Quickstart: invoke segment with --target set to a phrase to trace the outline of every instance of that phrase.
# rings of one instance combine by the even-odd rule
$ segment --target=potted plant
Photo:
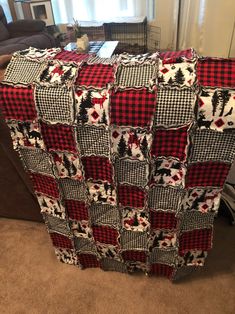
[[[76,39],[77,47],[79,51],[84,51],[88,50],[89,44],[89,40],[87,35],[82,33],[82,29],[81,26],[78,21],[74,19],[74,24],[73,26]]]

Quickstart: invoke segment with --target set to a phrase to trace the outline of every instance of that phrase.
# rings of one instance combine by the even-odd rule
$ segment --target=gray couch
[[[10,54],[14,52],[19,50],[23,50],[31,46],[31,47],[42,48],[40,49],[55,47],[56,43],[54,37],[47,33],[44,21],[38,20],[19,20],[15,22],[7,23],[7,21],[2,7],[0,5],[0,55]]]

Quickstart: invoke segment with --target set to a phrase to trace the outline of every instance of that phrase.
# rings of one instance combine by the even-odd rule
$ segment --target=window
[[[0,0],[0,4],[3,8],[6,18],[8,23],[12,21],[12,19],[10,9],[8,4],[8,0]]]

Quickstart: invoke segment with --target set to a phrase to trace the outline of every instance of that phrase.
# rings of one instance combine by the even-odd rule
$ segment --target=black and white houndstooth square
[[[131,87],[149,87],[151,83],[154,79],[156,79],[157,74],[157,70],[156,65],[147,64],[143,64],[141,65],[119,65],[117,71],[115,84],[120,87],[122,88]]]
[[[144,161],[132,160],[117,159],[116,163],[115,164],[115,172],[117,180],[120,183],[125,183],[134,185],[139,186],[146,186],[148,182],[149,167],[148,163]]]
[[[123,230],[121,234],[120,240],[121,244],[121,249],[126,250],[138,249],[141,250],[147,250],[147,245],[148,239],[147,234],[146,232],[130,231]]]
[[[214,130],[203,129],[197,131],[192,139],[193,143],[193,147],[192,152],[190,159],[190,163],[191,162],[218,160],[230,162],[233,162],[235,155],[235,134],[231,133],[230,134],[221,132],[218,132]]]
[[[52,123],[59,123],[57,122],[70,124],[74,122],[73,114],[73,99],[72,92],[71,88],[64,86],[35,86],[35,102],[37,106],[39,113],[40,117],[45,121]]]
[[[120,217],[119,212],[116,206],[114,206],[107,204],[100,204],[93,202],[90,207],[89,211],[91,223],[95,225],[97,225],[101,224],[106,225],[117,226],[120,222]]]
[[[43,214],[45,222],[46,225],[49,230],[54,232],[54,231],[63,235],[70,236],[71,234],[70,228],[68,224],[67,220],[61,219],[54,216],[49,215],[45,214]]]
[[[22,161],[26,169],[36,172],[45,174],[54,175],[53,172],[53,166],[49,154],[42,150],[37,148],[32,148],[22,147],[19,149],[19,153]]]
[[[103,127],[87,126],[83,125],[85,126],[78,126],[78,140],[80,147],[81,155],[86,156],[92,155],[96,155],[98,156],[100,155],[109,157],[109,135],[108,131],[104,128]]]
[[[42,70],[44,63],[29,60],[25,58],[19,57],[14,57],[9,64],[5,72],[4,78],[4,82],[9,83],[11,83],[15,85],[28,85],[33,83],[36,79]]]
[[[67,178],[63,179],[60,179],[59,181],[60,187],[62,191],[64,198],[67,199],[82,200],[86,200],[87,198],[87,191],[84,183],[80,181]]]
[[[173,265],[175,262],[178,254],[176,249],[169,249],[153,248],[152,252],[150,254],[149,259],[150,263],[160,263],[169,265]]]
[[[101,268],[106,271],[115,271],[119,272],[126,273],[128,272],[126,264],[122,262],[109,258],[103,258],[100,260],[101,266]]]
[[[184,194],[183,190],[171,187],[167,187],[155,186],[150,189],[149,193],[148,202],[148,207],[152,209],[159,210],[157,209],[164,210],[178,211]]]
[[[181,231],[188,231],[196,229],[210,228],[214,225],[213,224],[215,216],[213,213],[204,213],[197,211],[190,211],[192,212],[187,212],[182,214],[180,217],[180,225],[179,227]]]
[[[76,237],[75,235],[74,240],[74,242],[76,250],[77,251],[80,253],[97,253],[96,247],[95,242],[87,238],[81,237]]]
[[[174,89],[160,88],[157,93],[157,102],[154,120],[154,126],[177,126],[186,124],[193,119],[193,115],[194,115],[193,111],[194,105],[196,100],[195,93],[189,89],[180,89],[182,90]]]

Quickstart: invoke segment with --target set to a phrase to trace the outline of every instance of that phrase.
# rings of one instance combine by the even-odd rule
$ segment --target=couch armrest
[[[10,37],[14,37],[31,35],[36,33],[44,31],[46,29],[45,25],[46,26],[45,22],[40,20],[29,20],[25,19],[27,20],[19,20],[15,22],[12,22],[7,24],[7,28],[10,34]]]

